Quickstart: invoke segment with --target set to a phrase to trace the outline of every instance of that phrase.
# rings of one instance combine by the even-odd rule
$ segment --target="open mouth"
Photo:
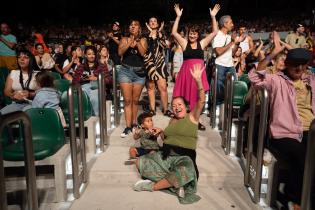
[[[176,114],[177,114],[183,111],[182,110],[181,108],[178,108],[175,110]]]

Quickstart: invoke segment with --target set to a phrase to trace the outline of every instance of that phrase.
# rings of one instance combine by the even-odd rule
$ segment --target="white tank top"
[[[248,37],[246,37],[244,41],[240,42],[240,45],[239,45],[242,49],[242,53],[243,53],[249,50],[249,44]]]

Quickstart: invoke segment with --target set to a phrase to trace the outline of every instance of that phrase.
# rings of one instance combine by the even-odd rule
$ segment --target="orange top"
[[[39,33],[35,33],[34,35],[36,38],[36,43],[38,43],[43,44],[44,52],[49,53],[49,50],[44,41],[43,35]],[[36,46],[32,47],[32,53],[33,55],[37,55],[38,54],[35,48],[35,47]]]

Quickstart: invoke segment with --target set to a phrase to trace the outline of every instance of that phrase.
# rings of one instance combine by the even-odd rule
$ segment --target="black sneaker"
[[[128,127],[126,127],[123,132],[122,132],[120,136],[123,138],[127,137],[128,135],[132,133],[132,128]]]
[[[207,130],[206,129],[206,127],[202,124],[199,122],[198,125],[198,130],[203,131]]]

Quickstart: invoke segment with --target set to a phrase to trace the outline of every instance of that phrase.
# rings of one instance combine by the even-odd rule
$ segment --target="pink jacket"
[[[270,99],[270,132],[272,137],[276,139],[285,138],[292,138],[297,140],[301,143],[303,132],[302,122],[300,121],[297,107],[296,102],[296,94],[295,89],[292,82],[283,72],[279,72],[276,74],[268,74],[264,71],[257,71],[254,69],[249,72],[249,78],[251,82],[255,88],[266,88],[268,91]],[[303,74],[303,80],[307,85],[311,87],[312,97],[312,112],[315,113],[315,76],[312,74]]]

